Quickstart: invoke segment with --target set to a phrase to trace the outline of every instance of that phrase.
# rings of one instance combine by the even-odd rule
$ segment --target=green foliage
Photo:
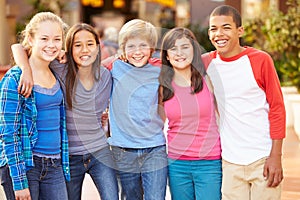
[[[197,39],[197,40],[202,47],[203,47],[205,51],[211,51],[215,49],[213,45],[211,43],[209,39],[208,32],[208,27],[201,27],[201,25],[197,24],[191,24],[187,26],[194,34]]]
[[[55,13],[53,9],[51,9],[50,5],[50,1],[42,0],[27,0],[28,4],[29,4],[32,6],[33,10],[28,15],[24,17],[24,19],[16,24],[16,30],[17,36],[18,34],[17,40],[20,40],[21,38],[21,32],[24,30],[27,23],[36,13],[49,11]],[[56,0],[55,3],[60,7],[58,8],[62,10],[64,6],[64,1],[60,0]]]
[[[274,61],[275,65],[277,71],[282,84],[288,84],[295,85],[300,92],[300,21],[300,0],[287,0],[287,4],[288,8],[287,13],[283,13],[277,10],[270,11],[268,14],[260,18],[249,20],[244,23],[245,30],[245,34],[243,39],[246,45],[250,45],[263,50],[269,53],[272,57]]]

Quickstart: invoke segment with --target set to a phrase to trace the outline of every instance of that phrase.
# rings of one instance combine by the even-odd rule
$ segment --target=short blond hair
[[[149,22],[139,19],[133,19],[123,25],[119,33],[119,46],[122,54],[126,53],[125,52],[125,45],[128,40],[134,38],[139,38],[144,39],[149,43],[150,47],[154,50],[156,47],[158,36],[156,28]]]

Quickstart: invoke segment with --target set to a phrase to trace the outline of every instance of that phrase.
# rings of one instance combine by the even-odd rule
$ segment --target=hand
[[[18,93],[22,95],[26,98],[28,98],[30,95],[31,94],[34,83],[33,81],[32,72],[30,67],[27,68],[23,70],[21,75],[20,80],[18,87]]]
[[[101,121],[102,127],[105,127],[107,125],[108,121],[108,109],[107,109],[102,113],[101,117]]]
[[[57,57],[57,60],[62,64],[63,64],[67,63],[67,59],[66,52],[63,50],[61,50],[61,51]]]
[[[281,156],[277,155],[279,156],[271,156],[266,160],[264,168],[263,175],[268,182],[268,187],[276,187],[280,184],[283,179],[283,173],[281,161]]]
[[[19,190],[15,191],[15,194],[16,200],[31,200],[30,192],[28,188],[21,190]]]
[[[118,57],[118,59],[123,60],[121,61],[127,62],[127,60],[126,55],[122,54],[121,53]]]

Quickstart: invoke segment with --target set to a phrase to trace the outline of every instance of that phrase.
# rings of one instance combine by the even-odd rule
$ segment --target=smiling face
[[[141,67],[145,65],[148,61],[148,60],[151,56],[152,51],[149,44],[146,40],[140,38],[134,37],[136,38],[132,38],[128,39],[125,45],[125,52],[127,61],[136,67]]]
[[[182,39],[177,39],[173,47],[167,50],[167,58],[175,70],[177,71],[189,69],[190,71],[192,61],[193,61],[194,52],[193,47],[190,41],[190,40],[185,37],[180,38]]]
[[[99,47],[96,42],[95,38],[93,34],[86,30],[81,30],[74,35],[74,39],[72,47],[72,55],[74,59],[74,60],[78,67],[85,67],[89,66],[91,67],[93,63],[96,59],[99,52]]]
[[[60,52],[62,48],[63,42],[63,31],[60,24],[55,22],[47,21],[43,21],[45,22],[40,22],[40,23],[34,35],[34,36],[29,38],[29,43],[31,46],[31,56],[35,57],[43,61],[50,62],[54,60],[58,55]]]
[[[239,38],[243,35],[244,31],[243,27],[237,27],[235,22],[233,21],[233,17],[231,16],[220,15],[220,16],[216,15],[218,16],[211,16],[209,22],[209,31],[208,29],[209,38],[212,43],[221,56],[226,58],[234,56],[240,53],[241,49],[240,43],[239,42]]]

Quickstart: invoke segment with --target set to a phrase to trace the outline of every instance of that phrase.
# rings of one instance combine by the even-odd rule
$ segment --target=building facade
[[[171,28],[175,26],[184,26],[188,24],[200,24],[205,27],[208,23],[209,14],[216,6],[224,4],[232,5],[239,10],[244,18],[258,17],[262,11],[266,10],[271,7],[276,7],[283,11],[287,10],[286,0],[56,0],[52,1],[46,0],[39,0],[40,3],[49,8],[62,17],[67,24],[72,25],[78,22],[84,22],[92,24],[96,26],[114,26],[119,28],[127,21],[134,18],[140,18],[150,22],[158,27]],[[33,13],[34,9],[33,5],[28,5],[28,1],[18,0],[0,0],[0,19],[1,27],[0,34],[0,66],[7,65],[10,63],[10,45],[16,42],[16,24],[21,23],[25,23],[24,19],[29,15]]]

